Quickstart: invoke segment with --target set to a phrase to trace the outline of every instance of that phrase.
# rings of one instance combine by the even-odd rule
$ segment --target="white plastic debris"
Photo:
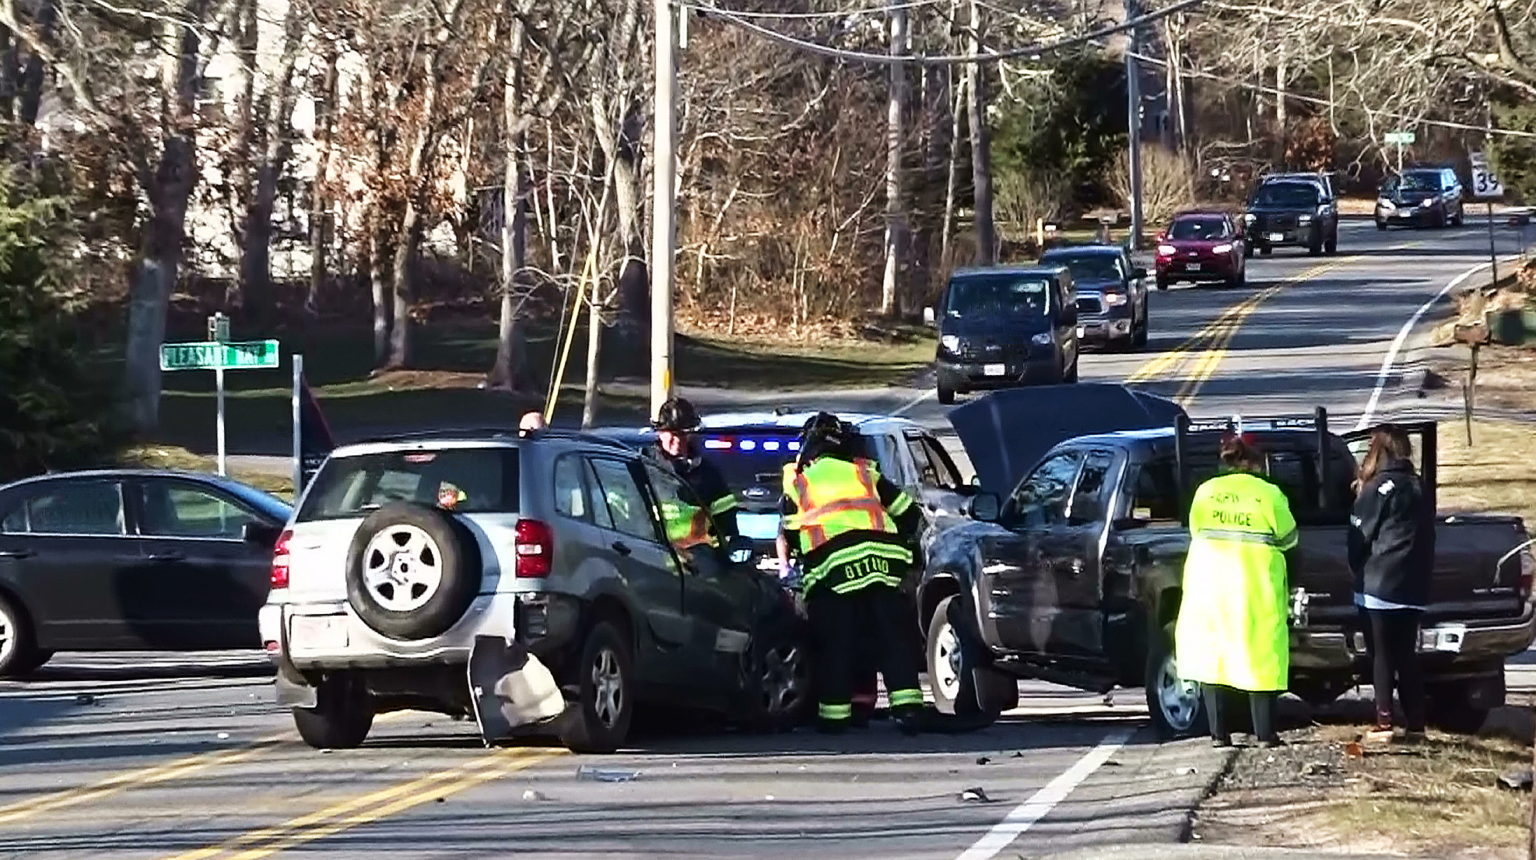
[[[523,793],[522,798],[524,801],[535,802],[548,800],[547,796],[540,792],[532,789],[528,789]]]
[[[217,739],[222,740],[227,740],[232,736],[227,732],[221,732],[216,735]]]
[[[978,786],[965,789],[960,793],[959,798],[962,802],[968,802],[989,803],[994,801],[987,795],[983,788]]]
[[[576,775],[578,779],[613,783],[633,781],[641,775],[639,771],[635,771],[612,769],[600,769],[585,765],[579,767]]]

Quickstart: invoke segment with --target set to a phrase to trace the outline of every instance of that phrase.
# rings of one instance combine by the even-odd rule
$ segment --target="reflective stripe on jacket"
[[[1297,526],[1281,488],[1260,476],[1240,471],[1212,477],[1197,489],[1190,513],[1190,546],[1184,568],[1182,596],[1175,637],[1178,674],[1183,680],[1224,685],[1246,691],[1283,691],[1288,687],[1287,571],[1284,553],[1297,545]]]
[[[785,497],[791,508],[785,512],[784,530],[798,535],[798,547],[804,563],[804,587],[807,593],[824,579],[834,593],[848,593],[876,583],[899,587],[913,556],[897,525],[912,508],[911,498],[881,478],[874,464],[865,459],[846,460],[824,455],[797,472],[792,465],[785,468]]]

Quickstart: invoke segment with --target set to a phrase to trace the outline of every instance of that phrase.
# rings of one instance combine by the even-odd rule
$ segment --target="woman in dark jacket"
[[[1403,430],[1389,425],[1374,431],[1356,483],[1357,498],[1349,532],[1349,557],[1355,580],[1355,600],[1366,623],[1373,668],[1377,737],[1390,738],[1393,728],[1393,691],[1395,685],[1405,717],[1407,740],[1421,739],[1425,728],[1424,688],[1418,653],[1419,621],[1427,603],[1433,560],[1434,527],[1431,512],[1426,511],[1421,482],[1411,461],[1413,447]]]

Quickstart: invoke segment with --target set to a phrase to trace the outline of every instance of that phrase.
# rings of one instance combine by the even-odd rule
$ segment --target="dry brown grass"
[[[123,450],[116,456],[116,464],[124,467],[208,473],[217,472],[215,459],[193,453],[184,448],[164,445],[140,445]],[[272,494],[286,501],[292,501],[292,482],[289,478],[258,472],[248,472],[231,469],[229,477]]]
[[[1382,852],[1441,858],[1509,860],[1526,857],[1530,795],[1497,788],[1497,776],[1530,763],[1530,747],[1497,738],[1475,738],[1433,733],[1425,744],[1415,747],[1367,748],[1365,756],[1350,756],[1345,747],[1359,736],[1359,727],[1323,726],[1307,730],[1287,749],[1276,753],[1255,749],[1243,750],[1219,794],[1201,810],[1197,832],[1205,843],[1277,846],[1333,851]]]
[[[1438,506],[1442,513],[1501,513],[1522,516],[1530,527],[1536,527],[1536,468],[1532,467],[1528,452],[1536,450],[1536,424],[1476,419],[1472,424],[1472,446],[1467,445],[1466,426],[1460,421],[1442,423],[1439,436]]]

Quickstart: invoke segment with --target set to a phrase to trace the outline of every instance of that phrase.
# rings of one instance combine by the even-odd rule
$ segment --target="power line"
[[[1179,0],[1168,7],[1080,35],[1036,44],[973,55],[878,54],[840,49],[794,37],[760,25],[713,5],[700,5],[684,2],[680,5],[720,19],[768,39],[796,49],[823,56],[855,62],[883,65],[945,66],[996,62],[1013,59],[1029,58],[1087,44],[1146,25],[1201,4],[1205,0]]]
[[[1388,118],[1459,130],[1482,132],[1487,134],[1536,139],[1536,132],[1478,126],[1446,120],[1436,120],[1416,117],[1406,114],[1390,111],[1374,111],[1361,105],[1355,105],[1283,91],[1277,88],[1243,81],[1196,69],[1182,69],[1180,73],[1248,90],[1260,92],[1318,106],[1342,108]],[[1166,60],[1137,53],[1131,53],[1136,59],[1166,68],[1168,64]]]
[[[683,8],[692,9],[702,12],[716,12],[744,19],[777,19],[790,20],[813,19],[842,19],[861,15],[886,12],[894,10],[915,9],[944,4],[948,4],[951,0],[911,0],[905,3],[836,11],[794,13],[788,12],[769,12],[719,9],[713,6],[701,6],[685,2],[678,4]]]

